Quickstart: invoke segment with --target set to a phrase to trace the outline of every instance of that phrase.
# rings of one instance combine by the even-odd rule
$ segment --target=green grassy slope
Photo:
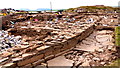
[[[120,46],[120,26],[119,26],[115,28],[115,44],[118,46]]]

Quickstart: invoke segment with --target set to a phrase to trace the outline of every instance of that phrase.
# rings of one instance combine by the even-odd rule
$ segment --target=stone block
[[[46,62],[47,61],[53,59],[55,56],[54,55],[50,55],[44,58]]]
[[[37,51],[41,51],[46,49],[50,47],[51,46],[45,46],[47,45],[43,46],[42,46],[36,49]]]
[[[1,67],[4,68],[15,68],[16,66],[16,64],[14,63],[8,63],[3,66]]]
[[[24,58],[29,58],[34,55],[36,54],[34,53],[24,53],[26,54],[22,54],[22,58],[23,58],[26,59]]]
[[[68,40],[68,46],[73,46],[74,47],[78,42],[78,40],[76,38],[72,38],[74,39]]]
[[[33,66],[41,65],[40,64],[46,61],[43,59],[41,59],[37,61],[33,63],[32,62]]]
[[[61,49],[54,49],[53,54],[54,55],[58,54],[59,52],[60,54]]]
[[[38,60],[43,58],[45,56],[43,54],[39,54],[41,55],[33,56],[32,58],[21,61],[16,64],[19,66],[23,66],[27,64],[32,63]]]
[[[45,56],[45,57],[50,55],[54,53],[53,52],[54,48],[50,47],[49,48],[43,51],[43,52]]]
[[[32,64],[28,64],[22,67],[19,68],[32,68],[33,67]]]
[[[14,53],[8,52],[3,52],[2,58],[3,57],[7,57],[12,55]]]
[[[18,62],[22,60],[23,60],[23,58],[17,57],[18,58],[13,58],[12,61],[14,62]]]

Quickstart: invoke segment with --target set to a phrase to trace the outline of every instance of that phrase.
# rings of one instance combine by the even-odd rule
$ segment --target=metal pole
[[[52,13],[52,2],[50,2],[50,7]]]

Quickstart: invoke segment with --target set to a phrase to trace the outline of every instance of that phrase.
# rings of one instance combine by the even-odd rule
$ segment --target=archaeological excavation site
[[[13,9],[4,9],[3,8],[4,12],[0,12],[5,16],[0,16],[1,27],[0,34],[0,68],[96,68],[100,67],[109,68],[119,68],[120,66],[120,29],[119,12],[117,12],[117,8],[102,6],[87,6],[88,8],[85,7],[74,8],[61,11],[53,12],[35,12],[31,13],[26,11],[16,11],[14,10],[16,13],[11,13],[4,15],[5,14],[5,10],[11,10]],[[93,9],[87,9],[91,7]]]

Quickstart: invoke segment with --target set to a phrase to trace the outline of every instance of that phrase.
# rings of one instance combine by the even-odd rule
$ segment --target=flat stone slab
[[[62,68],[65,66],[65,68],[68,67],[69,68],[73,66],[73,63],[74,61],[66,59],[64,56],[60,56],[58,57],[57,57],[51,60],[47,61],[48,65],[48,67],[51,67],[52,68],[52,65],[54,67],[59,66],[57,67],[61,66],[60,67],[62,66]]]

